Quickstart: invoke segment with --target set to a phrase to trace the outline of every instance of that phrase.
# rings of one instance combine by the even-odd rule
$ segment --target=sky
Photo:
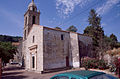
[[[105,34],[105,35],[110,36],[112,33],[116,35],[118,39],[119,43],[120,41],[120,0],[34,0],[38,10],[40,10],[41,14],[40,15],[40,25],[53,28],[56,27],[60,27],[64,30],[66,30],[69,26],[74,25],[78,29],[77,33],[78,32],[82,34],[87,26],[89,26],[88,19],[89,13],[91,9],[95,9],[99,16],[100,14],[101,18],[101,26],[103,27]],[[19,36],[23,36],[24,18],[24,13],[27,11],[29,3],[33,0],[1,0],[0,3],[0,34],[4,35]]]

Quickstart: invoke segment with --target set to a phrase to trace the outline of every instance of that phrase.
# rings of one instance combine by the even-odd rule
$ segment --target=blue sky
[[[41,13],[40,18],[40,25],[44,25],[45,26],[54,28],[54,27],[58,26],[65,30],[70,26],[73,25],[77,27],[79,33],[83,33],[83,31],[89,24],[87,20],[88,18],[90,9],[95,9],[98,14],[102,17],[101,26],[102,26],[104,30],[106,35],[108,36],[112,33],[114,33],[117,37],[120,42],[120,5],[120,0],[34,0],[36,5],[38,9]],[[31,1],[32,0],[1,0],[0,3],[0,34],[4,35],[21,36],[23,35],[24,19],[24,14],[27,10],[28,6]]]

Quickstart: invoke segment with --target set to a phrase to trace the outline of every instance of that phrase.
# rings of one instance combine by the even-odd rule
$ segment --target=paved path
[[[50,77],[54,76],[56,74],[70,71],[79,70],[84,70],[82,69],[74,69],[61,71],[57,72],[49,73],[42,74],[33,72],[28,72],[23,69],[20,68],[20,67],[13,65],[6,67],[3,73],[2,78],[3,79],[50,79]],[[105,72],[107,73],[106,70]],[[109,74],[110,74],[110,73],[109,72]]]

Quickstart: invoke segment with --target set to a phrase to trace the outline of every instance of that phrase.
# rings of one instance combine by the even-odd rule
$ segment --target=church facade
[[[28,9],[24,16],[24,32],[23,43],[23,47],[22,49],[24,54],[25,64],[25,68],[26,70],[35,71],[41,73],[42,71],[46,71],[46,70],[59,68],[68,67],[73,67],[75,68],[80,67],[80,59],[82,54],[86,54],[91,53],[92,42],[92,38],[78,33],[65,31],[56,29],[43,26],[40,25],[40,18],[39,20],[40,15],[40,11],[38,11],[36,6],[34,2],[34,0],[31,0],[33,1],[29,4]]]

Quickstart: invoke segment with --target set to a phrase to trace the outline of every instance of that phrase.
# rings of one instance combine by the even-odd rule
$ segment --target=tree
[[[112,40],[113,41],[118,42],[117,37],[112,33],[110,36],[110,37]]]
[[[101,22],[100,24],[101,18],[102,17],[98,16],[98,15],[94,9],[91,9],[90,14],[88,20],[90,25],[94,27],[96,27],[100,26]]]
[[[0,42],[0,58],[2,58],[2,60],[4,63],[8,63],[9,61],[9,60],[14,58],[14,54],[15,54],[17,50],[16,47],[12,46],[13,45],[9,42]]]
[[[120,48],[120,42],[117,42],[116,47],[116,48]]]
[[[21,38],[22,40],[22,37],[14,36],[2,35],[0,35],[0,41],[5,42],[18,42]]]
[[[71,26],[66,30],[72,32],[77,32],[77,28],[76,27],[72,25],[73,26]]]
[[[102,47],[103,43],[104,35],[104,31],[102,27],[101,26],[101,22],[100,24],[101,20],[101,17],[99,16],[98,15],[93,8],[90,12],[89,19],[88,17],[89,26],[86,27],[84,31],[84,34],[87,35],[91,36],[93,40],[93,48],[94,54],[92,54],[96,56],[95,57],[99,56],[101,54],[97,52],[101,52],[102,55],[103,49],[103,45]]]
[[[60,27],[55,27],[55,29],[62,30]]]
[[[84,31],[84,34],[91,36],[93,36],[94,32],[94,30],[95,30],[93,26],[87,26]]]
[[[116,48],[120,47],[119,43],[116,36],[112,33],[110,36],[111,41],[112,39],[111,44],[111,48],[114,49],[112,48]]]

